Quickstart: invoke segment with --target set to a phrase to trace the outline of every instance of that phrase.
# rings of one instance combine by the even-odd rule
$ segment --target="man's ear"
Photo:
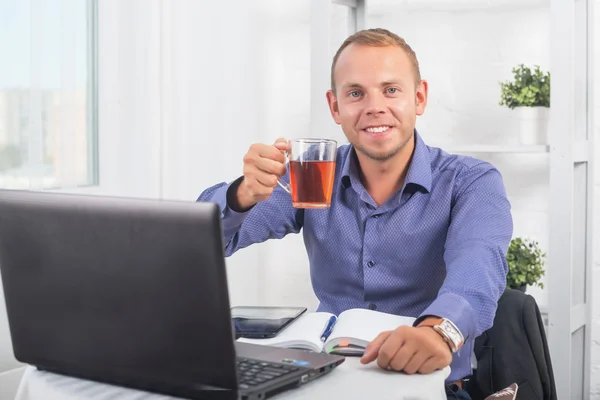
[[[341,124],[341,120],[339,114],[339,106],[336,95],[335,94],[332,90],[328,90],[326,94],[326,96],[330,111],[333,118],[336,124],[340,125]]]
[[[419,84],[416,89],[416,113],[419,117],[424,113],[427,104],[428,92],[428,83],[426,80],[422,80]]]

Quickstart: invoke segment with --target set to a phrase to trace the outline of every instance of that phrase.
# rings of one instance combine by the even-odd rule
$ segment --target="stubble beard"
[[[363,154],[372,160],[381,162],[390,160],[400,152],[409,142],[412,137],[412,134],[403,142],[393,149],[387,152],[372,152],[359,145],[354,145],[355,149]]]

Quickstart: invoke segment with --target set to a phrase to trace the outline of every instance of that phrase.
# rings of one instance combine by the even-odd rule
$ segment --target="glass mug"
[[[328,139],[293,139],[288,142],[289,149],[286,153],[289,163],[290,185],[278,178],[278,184],[292,196],[292,205],[296,208],[330,208],[335,173],[337,146],[337,141]]]

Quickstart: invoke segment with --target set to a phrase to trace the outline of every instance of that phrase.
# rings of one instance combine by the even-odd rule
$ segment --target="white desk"
[[[344,363],[327,375],[298,388],[280,394],[272,399],[277,400],[308,399],[365,399],[369,398],[381,400],[447,400],[443,382],[450,372],[449,368],[426,375],[408,375],[382,370],[373,363],[366,366],[361,365],[358,358],[348,357]],[[101,400],[111,399],[128,400],[165,400],[174,398],[165,396],[104,384],[39,371],[32,367],[28,367],[19,386],[15,400]]]

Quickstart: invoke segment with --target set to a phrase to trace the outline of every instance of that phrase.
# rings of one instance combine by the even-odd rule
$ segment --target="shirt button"
[[[372,217],[376,219],[380,217],[380,215],[378,214],[377,214]]]
[[[369,261],[367,264],[368,267],[370,268],[374,267],[375,263],[373,261]]]
[[[369,305],[369,309],[372,310],[376,310],[377,307],[376,304],[372,303],[370,304]]]

